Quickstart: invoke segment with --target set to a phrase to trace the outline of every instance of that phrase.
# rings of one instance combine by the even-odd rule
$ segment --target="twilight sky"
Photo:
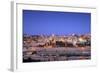
[[[91,14],[89,13],[84,13],[68,12],[59,12],[47,11],[43,11],[27,10],[23,10],[23,33],[26,34],[34,35],[43,34],[48,34],[46,35],[54,34],[59,35],[74,34],[72,33],[78,34],[82,34],[91,33]]]

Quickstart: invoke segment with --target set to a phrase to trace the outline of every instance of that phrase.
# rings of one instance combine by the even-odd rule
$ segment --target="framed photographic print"
[[[11,4],[12,10],[12,47],[11,54],[12,52],[11,65],[11,69],[15,71],[16,70],[20,70],[24,69],[25,70],[44,69],[48,69],[72,67],[89,66],[97,65],[96,64],[96,47],[95,42],[96,42],[94,38],[95,38],[96,30],[95,32],[96,16],[96,8],[94,7],[79,7],[75,6],[59,5],[50,4],[52,5],[44,4],[32,3],[18,2],[14,2]]]

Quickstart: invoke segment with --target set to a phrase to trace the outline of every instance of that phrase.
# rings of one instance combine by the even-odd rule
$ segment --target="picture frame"
[[[12,43],[11,50],[11,69],[12,71],[29,70],[38,70],[42,69],[40,70],[50,69],[63,68],[72,67],[89,66],[95,66],[97,62],[96,63],[97,59],[97,55],[96,53],[97,49],[95,44],[96,42],[95,38],[94,40],[96,33],[94,32],[96,32],[95,28],[96,28],[95,24],[97,24],[96,21],[97,21],[96,16],[97,12],[96,14],[96,8],[94,7],[87,7],[71,6],[63,5],[59,5],[59,3],[55,5],[53,4],[34,3],[35,2],[12,2],[11,5],[11,28],[12,32],[11,36],[12,40],[11,43],[12,41],[11,45]],[[23,63],[23,52],[22,54],[23,48],[23,31],[24,33],[23,26],[24,26],[23,23],[23,10],[28,10],[45,11],[63,12],[67,13],[65,12],[81,13],[90,13],[91,15],[90,27],[91,32],[90,32],[92,37],[91,38],[91,59],[87,60],[88,59],[84,60],[77,60],[61,61],[57,61],[47,62],[43,62],[35,63],[37,62],[27,63]]]

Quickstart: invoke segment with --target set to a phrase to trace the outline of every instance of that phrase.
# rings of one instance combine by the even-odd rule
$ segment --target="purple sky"
[[[43,11],[27,10],[23,10],[23,33],[26,34],[34,35],[43,34],[55,34],[59,35],[70,34],[74,33],[77,34],[82,34],[91,33],[91,14],[89,13],[84,13],[68,12],[59,12],[47,11]]]

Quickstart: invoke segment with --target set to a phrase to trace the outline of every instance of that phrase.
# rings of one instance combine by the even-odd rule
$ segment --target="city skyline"
[[[48,11],[44,11],[28,10],[23,10],[23,32],[24,34],[35,35],[44,34],[48,35],[53,34],[59,35],[74,34],[72,33],[77,34],[84,34],[91,33],[91,15],[90,13],[86,13],[72,12],[62,12]]]

